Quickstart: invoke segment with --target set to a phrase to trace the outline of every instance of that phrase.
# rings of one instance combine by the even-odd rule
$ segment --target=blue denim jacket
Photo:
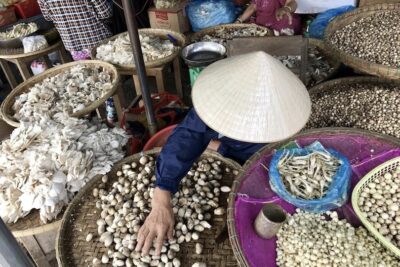
[[[179,184],[182,179],[190,169],[193,164],[204,151],[211,140],[219,140],[221,144],[218,151],[221,155],[234,160],[242,164],[252,155],[266,144],[259,144],[237,141],[221,135],[207,126],[196,113],[194,109],[192,109],[181,124],[176,127],[157,159],[156,166],[156,186],[164,190],[167,190],[173,193],[177,192],[179,188]]]

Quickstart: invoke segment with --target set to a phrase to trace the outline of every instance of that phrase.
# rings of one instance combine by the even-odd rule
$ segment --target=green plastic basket
[[[400,166],[400,157],[397,157],[384,163],[375,168],[366,175],[360,180],[356,186],[353,191],[351,200],[353,208],[356,214],[363,224],[372,235],[375,238],[386,248],[390,251],[394,253],[396,257],[400,258],[400,249],[388,240],[381,234],[375,228],[368,220],[364,214],[359,207],[358,202],[360,195],[364,188],[372,181],[378,177]]]

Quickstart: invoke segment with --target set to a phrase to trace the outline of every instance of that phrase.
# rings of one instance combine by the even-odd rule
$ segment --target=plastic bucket
[[[164,146],[167,141],[167,140],[172,133],[172,131],[176,128],[177,124],[175,124],[170,126],[169,126],[156,133],[153,137],[151,137],[145,145],[143,149],[143,151],[147,151],[152,149],[156,147],[160,147]]]

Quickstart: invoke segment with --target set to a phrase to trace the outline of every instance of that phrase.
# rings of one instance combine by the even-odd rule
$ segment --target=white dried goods
[[[87,182],[96,175],[108,173],[113,163],[123,158],[124,154],[122,148],[127,143],[127,137],[121,128],[108,129],[105,125],[69,117],[60,113],[54,116],[54,120],[44,117],[36,125],[22,122],[20,127],[14,130],[9,139],[4,140],[0,146],[0,215],[5,222],[12,223],[25,216],[33,210],[39,209],[41,221],[45,223],[55,218],[62,209]]]
[[[85,108],[92,103],[100,98],[112,88],[112,78],[110,73],[101,67],[88,67],[84,65],[76,65],[70,69],[51,77],[46,78],[41,82],[36,84],[26,92],[16,97],[15,103],[12,108],[15,112],[14,117],[21,121],[38,121],[44,116],[48,116],[52,117],[55,114],[62,112],[70,114],[77,112]]]
[[[23,37],[27,36],[37,31],[39,29],[38,28],[37,24],[32,22],[32,23],[27,24],[25,23],[21,23],[14,26],[13,27],[12,29],[4,32],[0,32],[0,40],[7,40],[16,38]]]
[[[129,36],[127,33],[121,35],[114,40],[110,41],[106,44],[101,45],[97,48],[96,52],[96,58],[102,60],[115,64],[126,65],[134,64],[134,58],[130,41]],[[163,39],[157,36],[151,34],[143,33],[139,33],[144,62],[148,62],[157,60],[162,59],[171,55],[178,49],[171,41],[167,39]]]
[[[309,121],[306,127],[309,128],[332,127],[351,127],[358,128],[390,135],[400,138],[400,86],[396,85],[385,85],[372,83],[333,84],[331,88],[325,88],[324,92],[311,94],[312,110]]]
[[[372,63],[380,64],[396,68],[400,67],[400,42],[399,38],[400,34],[400,29],[399,25],[400,17],[400,13],[397,9],[396,11],[384,11],[373,13],[337,30],[331,37],[329,41],[340,50],[352,56],[360,58]]]
[[[173,8],[179,5],[181,1],[179,0],[156,0],[154,1],[156,9],[166,9]]]
[[[400,261],[397,259],[372,237],[367,232],[363,227],[355,228],[349,224],[346,220],[339,220],[336,212],[329,212],[325,214],[318,214],[304,213],[297,209],[297,213],[289,217],[288,222],[282,227],[278,233],[277,248],[277,257],[276,261],[278,266],[282,266],[300,267],[305,266],[309,267],[330,266],[352,266],[357,267],[372,266],[399,267]]]
[[[195,250],[196,254],[200,255],[202,253],[203,249],[203,245],[200,243],[196,243],[195,248]]]
[[[299,198],[308,200],[317,199],[324,197],[329,188],[333,178],[342,162],[327,152],[316,151],[303,156],[293,156],[290,151],[285,151],[282,155],[277,167],[283,182],[287,190],[293,195]]]
[[[210,158],[197,161],[181,182],[181,189],[173,196],[172,203],[176,222],[175,227],[174,240],[164,243],[161,256],[156,256],[154,247],[150,251],[149,256],[142,257],[134,249],[136,245],[138,232],[140,228],[151,209],[151,200],[154,190],[153,185],[156,179],[155,174],[155,159],[151,156],[143,155],[137,162],[124,164],[117,173],[117,179],[110,186],[109,192],[101,188],[107,188],[103,181],[97,189],[98,193],[97,201],[100,201],[101,218],[96,222],[99,228],[100,241],[111,250],[110,259],[114,266],[118,266],[115,259],[125,260],[133,257],[133,266],[160,266],[160,265],[180,267],[180,262],[176,255],[180,250],[180,244],[200,239],[201,232],[212,227],[209,222],[213,210],[225,210],[218,207],[218,199],[204,193],[221,187],[220,181],[224,172],[223,163]],[[110,237],[112,244],[105,244],[105,237]],[[202,220],[198,219],[200,215],[204,216]],[[206,218],[205,214],[211,215]],[[110,182],[109,178],[106,182]]]
[[[400,165],[397,168],[382,175],[369,182],[367,186],[362,189],[358,203],[361,210],[369,221],[374,227],[381,234],[395,245],[400,248],[400,171]]]
[[[226,46],[227,41],[235,38],[242,37],[259,37],[266,36],[270,34],[270,30],[266,28],[261,27],[257,27],[249,25],[248,27],[232,28],[222,28],[218,29],[212,33],[210,33],[197,37],[192,40],[194,42],[214,42],[219,43]]]

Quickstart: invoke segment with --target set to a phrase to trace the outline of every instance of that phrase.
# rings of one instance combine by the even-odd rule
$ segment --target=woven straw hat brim
[[[211,128],[227,137],[240,141],[256,143],[266,143],[284,140],[300,131],[305,125],[311,113],[311,101],[306,88],[300,80],[278,60],[263,52],[255,52],[228,58],[212,64],[203,70],[194,84],[192,95],[194,107],[200,118]]]

